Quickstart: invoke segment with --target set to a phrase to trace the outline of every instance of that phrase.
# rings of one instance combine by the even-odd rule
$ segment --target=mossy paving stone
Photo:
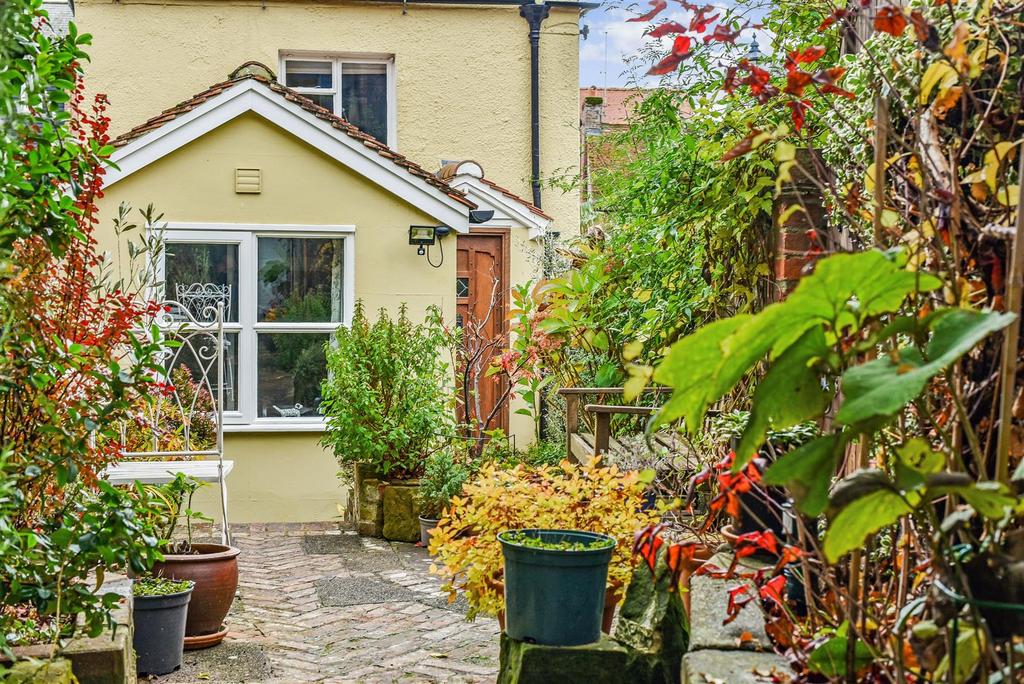
[[[150,680],[162,684],[197,684],[201,682],[213,682],[221,684],[237,684],[258,682],[272,679],[271,667],[261,646],[254,643],[246,643],[227,640],[218,646],[206,649],[185,652],[181,668],[174,673]]]
[[[334,577],[316,581],[317,594],[321,605],[327,607],[343,607],[372,604],[399,602],[417,603],[436,608],[441,608],[464,615],[469,608],[463,595],[453,603],[448,603],[447,596],[436,593],[429,594],[413,590],[380,577]]]
[[[311,535],[303,537],[302,546],[304,553],[314,555],[336,555],[345,569],[357,572],[377,572],[393,569],[401,559],[394,549],[385,541],[373,539],[366,539],[355,534],[342,533],[334,535]]]

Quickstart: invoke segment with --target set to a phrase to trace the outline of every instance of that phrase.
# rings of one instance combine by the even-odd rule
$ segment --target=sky
[[[640,56],[639,52],[645,43],[653,42],[643,34],[651,26],[651,22],[627,22],[626,20],[649,9],[646,1],[613,0],[613,2],[603,2],[600,8],[589,11],[584,17],[583,24],[589,27],[589,36],[580,42],[580,86],[615,87],[629,86],[654,87],[659,83],[658,77],[647,77],[643,75],[650,66],[650,60]],[[675,20],[685,24],[689,21],[690,14],[676,3],[672,3],[655,19],[656,23],[668,20]],[[759,35],[758,40],[763,52],[769,47],[767,37]],[[667,52],[672,38],[663,38],[661,42],[662,52]],[[740,41],[749,42],[748,33]]]

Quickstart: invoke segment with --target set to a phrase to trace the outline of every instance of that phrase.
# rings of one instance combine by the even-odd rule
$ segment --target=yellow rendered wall
[[[454,317],[455,258],[446,258],[440,269],[431,268],[408,242],[408,225],[429,223],[432,219],[253,113],[243,115],[109,187],[101,204],[100,242],[104,249],[114,251],[114,237],[110,221],[122,201],[140,207],[151,203],[171,222],[338,225],[355,225],[355,291],[371,312],[382,306],[395,311],[400,302],[408,302],[414,320],[420,318],[428,305],[438,304],[449,321]],[[348,494],[337,478],[338,467],[334,457],[316,444],[320,433],[230,433],[226,435],[226,457],[236,463],[228,481],[231,518],[235,521],[277,522],[326,520],[338,516],[338,505],[346,506]],[[263,193],[258,195],[234,194],[234,173],[236,167],[263,169]],[[198,496],[199,509],[212,515],[219,511],[216,487],[208,487]]]
[[[223,80],[233,68],[248,60],[258,60],[277,70],[281,51],[306,50],[340,53],[395,54],[398,150],[428,169],[438,169],[441,160],[476,159],[489,178],[530,199],[530,99],[528,26],[515,7],[479,7],[267,0],[170,0],[163,2],[132,0],[77,0],[76,21],[81,31],[94,35],[86,71],[89,90],[108,94],[114,132],[121,132]],[[574,175],[578,167],[578,10],[553,8],[542,26],[540,63],[542,177]],[[578,193],[545,188],[544,209],[556,219],[551,228],[567,235],[577,232],[579,223]]]

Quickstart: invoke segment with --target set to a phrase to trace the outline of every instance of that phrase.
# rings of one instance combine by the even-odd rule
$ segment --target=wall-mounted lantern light
[[[417,254],[422,256],[427,255],[428,263],[435,268],[440,267],[443,262],[443,247],[441,253],[441,260],[436,264],[430,261],[428,253],[428,248],[438,243],[440,239],[447,235],[452,230],[447,226],[434,226],[412,225],[409,228],[409,245],[417,245]]]
[[[418,245],[417,254],[422,256],[426,254],[426,247],[435,245],[436,239],[437,226],[427,226],[413,225],[409,227],[409,245]]]

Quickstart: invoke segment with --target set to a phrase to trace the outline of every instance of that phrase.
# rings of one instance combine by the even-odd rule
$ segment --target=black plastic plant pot
[[[172,672],[181,666],[183,656],[186,618],[193,587],[188,590],[172,594],[151,596],[133,596],[134,633],[133,646],[137,656],[136,667],[139,674],[160,675]]]
[[[505,618],[506,633],[510,638],[530,643],[558,646],[574,646],[596,642],[600,639],[609,563],[615,547],[615,540],[605,535],[583,531],[526,529],[504,532],[498,535],[504,558]],[[536,539],[546,544],[564,543],[590,546],[605,541],[604,547],[581,550],[569,550],[533,547],[514,541],[520,535]]]

